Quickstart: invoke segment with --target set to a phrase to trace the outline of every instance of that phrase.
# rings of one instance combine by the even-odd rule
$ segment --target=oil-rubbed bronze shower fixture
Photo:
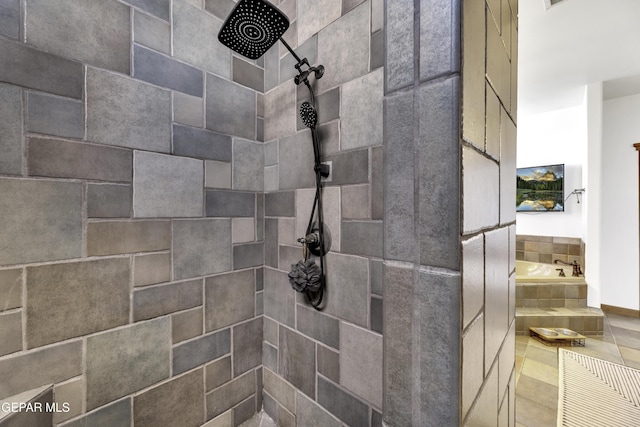
[[[239,0],[234,8],[223,24],[218,36],[220,42],[234,51],[250,59],[256,59],[262,56],[279,40],[297,61],[295,67],[298,73],[294,78],[295,85],[305,84],[310,92],[310,101],[301,103],[300,112],[301,121],[311,130],[314,154],[314,169],[316,181],[316,192],[306,233],[297,241],[303,245],[303,259],[296,264],[292,264],[289,279],[291,285],[295,290],[304,294],[308,302],[319,311],[322,307],[325,285],[325,276],[324,257],[331,247],[331,236],[327,227],[323,222],[322,195],[322,179],[329,176],[329,166],[321,163],[320,145],[316,129],[318,118],[315,102],[314,92],[309,81],[309,76],[313,75],[318,80],[325,74],[323,65],[311,66],[306,58],[300,58],[282,37],[290,25],[288,18],[267,0]],[[310,252],[319,259],[320,267],[310,256]]]

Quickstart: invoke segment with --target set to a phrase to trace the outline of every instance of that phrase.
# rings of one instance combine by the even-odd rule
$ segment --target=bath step
[[[516,282],[516,307],[549,309],[548,308],[587,308],[587,292],[588,288],[586,283],[564,283],[560,282],[548,283],[525,283]]]
[[[556,328],[566,328],[574,331],[580,334],[589,336],[598,335],[603,335],[604,325],[604,315],[602,310],[590,307],[578,308],[566,308],[562,307],[554,308],[539,308],[516,307],[516,335],[529,335],[529,327]]]

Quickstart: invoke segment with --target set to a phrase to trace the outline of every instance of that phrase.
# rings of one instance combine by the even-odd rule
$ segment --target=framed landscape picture
[[[560,212],[564,211],[564,164],[542,166],[521,168],[517,169],[517,179],[516,212]]]

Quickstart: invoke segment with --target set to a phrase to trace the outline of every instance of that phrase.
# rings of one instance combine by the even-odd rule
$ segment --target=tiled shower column
[[[515,124],[515,95],[516,1],[498,0],[486,1],[467,0],[423,1],[387,1],[386,6],[386,31],[384,151],[385,225],[384,264],[384,422],[390,426],[424,426],[497,424],[514,425],[514,312],[512,308],[515,295],[511,260],[515,258]]]

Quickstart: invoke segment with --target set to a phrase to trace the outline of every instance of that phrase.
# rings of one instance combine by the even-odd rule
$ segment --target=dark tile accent
[[[71,99],[65,99],[37,93],[28,93],[27,99],[26,130],[32,132],[81,139],[84,137],[84,113],[83,102]]]
[[[0,141],[0,150],[4,153],[0,157],[0,173],[5,174],[18,175],[22,175],[23,149],[23,102],[22,89],[16,86],[0,83],[0,115],[3,119],[0,123],[0,134],[4,135]],[[1,21],[2,17],[0,15],[0,27],[2,27]]]
[[[246,86],[259,92],[264,92],[264,70],[248,62],[234,56],[232,59],[233,75],[233,81],[242,85]]]
[[[255,293],[254,274],[253,270],[245,270],[243,271],[228,273],[205,278],[205,327],[206,331],[216,330],[254,317],[254,297]]]
[[[169,23],[155,18],[155,17],[135,11],[133,24],[134,26],[134,41],[143,45],[164,53],[170,54],[171,46],[171,36]]]
[[[121,185],[107,185],[87,184],[87,210],[89,218],[128,218],[131,216],[132,202],[132,187]]]
[[[246,421],[248,421],[256,412],[256,396],[253,396],[233,408],[233,426],[239,426]]]
[[[0,81],[35,89],[59,95],[80,99],[82,95],[84,83],[84,73],[82,64],[31,48],[21,43],[13,42],[0,38],[0,56],[5,59],[0,63]]]
[[[384,219],[384,166],[383,159],[384,147],[375,147],[371,149],[371,211],[372,219],[376,220],[380,220]]]
[[[256,93],[252,90],[212,74],[207,74],[206,90],[207,94],[206,101],[206,127],[212,130],[252,140],[256,139],[256,127],[255,123],[256,113]]]
[[[380,30],[375,32],[371,36],[371,46],[370,69],[374,70],[384,65],[384,31]]]
[[[133,296],[133,314],[134,322],[149,319],[174,312],[196,307],[202,304],[202,279],[192,281],[156,286],[134,291]]]
[[[132,407],[131,398],[128,397],[111,404],[106,405],[95,411],[65,425],[65,427],[89,427],[87,426],[97,427],[130,426],[132,414]]]
[[[263,290],[264,288],[264,268],[256,268],[255,271],[255,288],[257,292]]]
[[[208,275],[231,270],[231,219],[197,219],[195,220],[173,220],[173,257],[174,279],[181,279]]]
[[[231,137],[221,134],[203,129],[173,124],[173,154],[182,156],[221,161],[228,162],[232,161],[232,144]]]
[[[371,330],[381,333],[383,333],[383,302],[382,298],[372,297],[371,299],[370,314]]]
[[[343,221],[341,224],[341,251],[345,253],[382,258],[383,254],[383,223],[370,221]]]
[[[256,194],[256,240],[264,240],[264,228],[265,206],[265,195],[262,191]]]
[[[371,427],[383,427],[382,423],[383,419],[382,414],[377,411],[372,409],[371,423]]]
[[[174,379],[161,385],[148,390],[141,394],[134,396],[133,403],[133,422],[136,427],[177,426],[186,427],[197,427],[201,425],[204,417],[204,408],[203,371],[200,369]]]
[[[195,96],[202,97],[203,95],[204,83],[202,71],[158,53],[140,46],[134,44],[133,48],[134,54],[134,77],[153,84]]]
[[[87,225],[87,251],[89,256],[158,251],[171,249],[171,221],[109,221],[105,222],[92,222]]]
[[[264,242],[265,246],[264,250],[265,252],[265,265],[270,267],[277,268],[279,267],[278,262],[279,251],[278,240],[278,220],[276,219],[267,218],[265,221],[265,238]]]
[[[61,382],[82,374],[82,340],[78,340],[21,354],[15,357],[7,358],[0,361],[0,375],[3,379],[0,383],[0,399],[4,399],[22,392],[46,385]],[[24,372],[33,373],[25,376]]]
[[[214,390],[206,396],[206,419],[209,420],[219,415],[256,393],[256,386],[255,373],[251,371],[243,375]]]
[[[280,325],[279,336],[279,355],[278,371],[280,375],[309,397],[315,400],[316,374],[315,376],[316,369],[315,346],[314,342],[300,334]]]
[[[231,364],[231,356],[226,356],[215,361],[207,365],[205,369],[206,391],[209,391],[222,385],[230,381],[232,377]]]
[[[295,191],[282,191],[280,192],[274,192],[265,194],[265,216],[276,216],[295,217]]]
[[[31,267],[27,267],[27,311],[26,336],[28,349],[104,330],[129,323],[129,283],[130,277],[129,260],[125,258],[118,258]],[[73,310],[69,310],[68,304],[73,304]]]
[[[295,327],[295,315],[296,293],[291,287],[288,281],[287,273],[271,269],[266,267],[265,273],[264,308],[264,314],[279,322],[291,327]]]
[[[26,6],[25,27],[29,29],[25,34],[27,43],[38,48],[56,55],[75,59],[84,63],[126,74],[130,73],[131,10],[127,5],[114,1],[70,1],[61,3],[39,0],[33,0]],[[66,25],[58,25],[62,21]]]
[[[23,269],[14,269],[12,270],[0,270],[0,306],[3,310],[7,310],[20,307],[22,306],[22,291]]]
[[[332,179],[331,184],[336,185],[368,183],[369,165],[368,149],[364,149],[327,156],[325,161],[333,161],[332,172]]]
[[[166,21],[169,21],[170,15],[170,0],[123,0],[126,2]]]
[[[178,345],[173,348],[173,374],[176,375],[218,358],[230,352],[231,348],[230,333],[230,329],[226,329],[209,334],[197,339]]]
[[[168,316],[151,321],[137,323],[124,328],[107,332],[86,338],[86,393],[87,411],[98,407],[156,383],[170,376],[170,322]]]
[[[298,305],[297,310],[297,330],[303,334],[315,339],[331,347],[338,349],[340,348],[340,328],[338,319],[327,316],[313,309]]]
[[[20,38],[21,15],[20,8],[20,0],[5,0],[0,6],[0,35],[19,40]]]
[[[237,245],[233,247],[233,266],[234,270],[242,269],[249,267],[260,266],[264,264],[264,245],[262,241],[258,243],[253,243]]]
[[[120,182],[131,182],[133,173],[132,154],[130,150],[51,139],[29,138],[28,143],[28,168],[30,176],[40,176],[85,179]]]
[[[201,307],[199,307],[194,309],[178,313],[171,316],[172,322],[172,341],[174,344],[200,335],[203,333],[203,312]]]
[[[379,260],[371,260],[370,265],[370,279],[371,293],[382,296],[383,294],[383,261]]]
[[[250,321],[237,325],[232,328],[233,347],[233,360],[234,378],[249,370],[258,366],[262,363],[262,344],[263,324],[261,316]]]
[[[350,11],[363,2],[363,0],[342,0],[342,15],[344,15]]]
[[[211,13],[223,21],[227,17],[233,8],[235,4],[232,0],[205,0],[205,10]]]
[[[319,376],[318,379],[318,403],[345,423],[350,426],[360,426],[364,427],[369,426],[369,409],[367,405],[341,389],[332,383]]]
[[[206,190],[206,217],[251,217],[255,216],[255,193],[249,192],[244,192],[217,190]]]
[[[20,311],[6,314],[0,313],[0,356],[2,356],[22,350],[22,312]]]
[[[257,127],[256,131],[257,133],[256,137],[257,141],[264,142],[264,119],[262,118],[257,118],[257,122],[256,123]]]

